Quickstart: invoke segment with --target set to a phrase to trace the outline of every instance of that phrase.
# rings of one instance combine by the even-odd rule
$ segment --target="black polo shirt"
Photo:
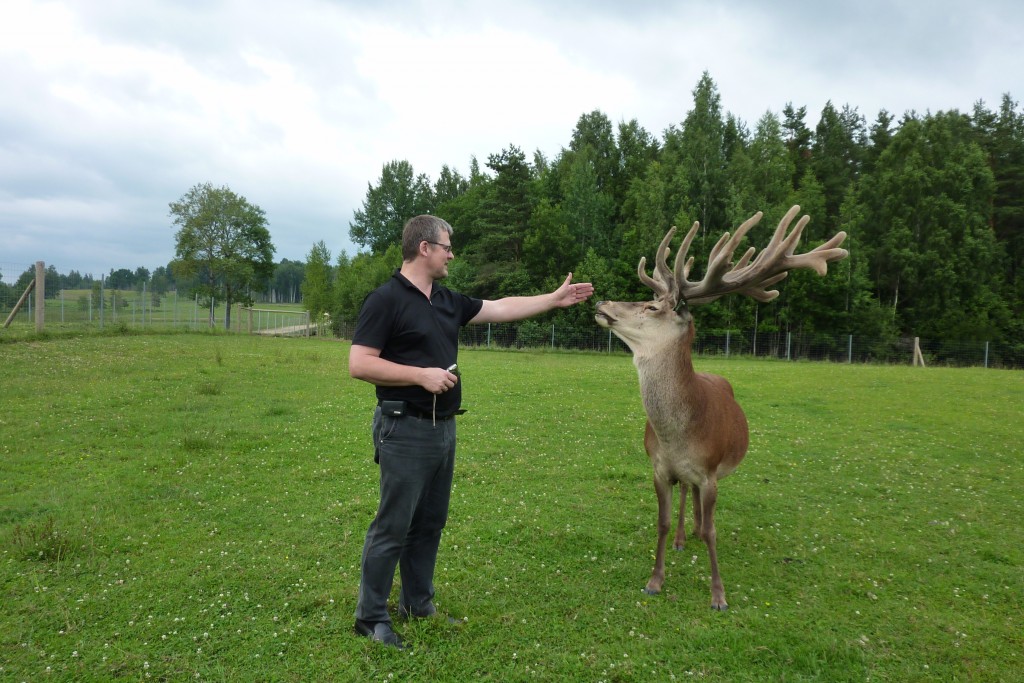
[[[368,295],[362,304],[352,343],[380,350],[382,359],[408,366],[446,368],[457,362],[459,328],[476,316],[483,306],[483,301],[454,292],[434,282],[429,299],[397,269],[391,279]],[[376,386],[377,400],[405,400],[427,415],[434,411],[434,395],[417,385],[411,386]],[[449,416],[461,407],[462,381],[449,391],[436,395],[436,416],[441,417]]]

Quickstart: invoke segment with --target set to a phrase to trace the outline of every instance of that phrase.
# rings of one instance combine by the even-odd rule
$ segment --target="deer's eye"
[[[646,311],[658,311],[659,309],[657,305],[653,304],[647,304],[644,309]]]

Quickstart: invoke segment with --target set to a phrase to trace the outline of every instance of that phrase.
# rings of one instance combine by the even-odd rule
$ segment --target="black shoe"
[[[399,605],[398,610],[399,618],[403,620],[407,620],[411,618],[420,619],[429,619],[445,617],[446,621],[450,624],[462,624],[463,622],[453,617],[441,614],[431,602],[428,606],[428,610],[422,613],[411,613],[410,609],[403,605]]]
[[[399,650],[406,649],[401,637],[392,629],[390,622],[369,622],[356,619],[354,627],[355,634],[368,637],[373,641],[378,642],[389,647],[393,647]]]

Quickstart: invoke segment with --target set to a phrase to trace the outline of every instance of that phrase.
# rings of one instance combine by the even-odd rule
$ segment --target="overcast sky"
[[[333,254],[358,251],[349,238],[349,223],[386,162],[404,158],[434,181],[444,163],[467,176],[471,156],[481,162],[511,145],[553,157],[568,143],[579,116],[600,109],[615,123],[635,119],[657,138],[691,109],[693,88],[706,69],[718,86],[723,108],[752,125],[768,110],[779,113],[788,102],[808,108],[807,124],[812,129],[825,102],[856,107],[870,124],[882,108],[894,114],[958,109],[968,113],[979,99],[996,110],[1004,93],[1024,99],[1024,4],[1017,0],[701,1],[517,0],[513,2],[293,0],[92,0],[64,1],[4,0],[0,24],[0,271],[8,284],[35,261],[98,276],[120,267],[156,269],[174,257],[174,233],[167,207],[199,182],[226,185],[266,211],[277,260],[304,260],[312,245],[322,239]]]

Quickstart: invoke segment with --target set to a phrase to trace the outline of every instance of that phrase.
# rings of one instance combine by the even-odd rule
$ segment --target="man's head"
[[[453,229],[445,220],[432,215],[420,215],[408,220],[403,229],[402,248],[403,261],[413,261],[419,254],[423,242],[427,242],[427,247],[431,249],[443,249],[443,245],[449,245]]]

